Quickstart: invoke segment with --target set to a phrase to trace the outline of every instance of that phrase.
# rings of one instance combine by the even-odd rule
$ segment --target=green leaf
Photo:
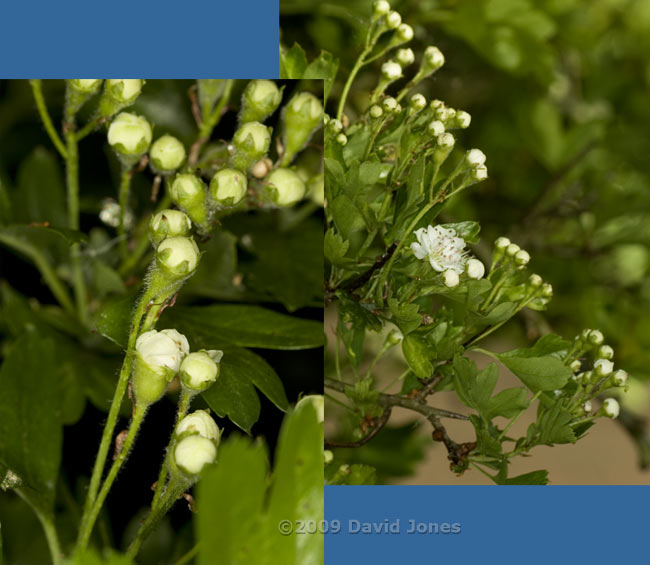
[[[94,320],[97,331],[102,335],[121,347],[125,348],[127,344],[132,315],[135,308],[135,304],[138,295],[134,292],[125,297],[121,297],[105,302],[97,312]]]
[[[497,356],[502,363],[509,369],[531,390],[535,392],[540,391],[548,391],[563,388],[572,374],[572,370],[557,358],[549,355],[541,357],[529,357],[529,351],[525,350],[515,350],[510,352],[499,354]]]
[[[290,520],[295,526],[300,521],[318,523],[323,519],[324,509],[323,438],[323,427],[313,403],[299,403],[294,411],[284,421],[279,437],[267,515],[256,542],[254,537],[250,542],[259,550],[245,562],[251,565],[274,565],[278,563],[289,565],[318,565],[323,563],[324,537],[320,532],[305,535],[294,532],[289,535],[280,535],[278,525],[283,520]]]
[[[231,366],[225,355],[221,365],[220,375],[216,382],[206,391],[201,394],[210,407],[219,417],[227,417],[236,425],[246,432],[250,434],[252,427],[258,419],[261,407],[260,402],[254,387],[248,380],[242,378],[237,369],[237,365]]]
[[[527,408],[528,404],[527,394],[525,388],[510,388],[502,391],[491,398],[484,411],[484,415],[487,419],[491,419],[497,416],[502,416],[508,418],[515,416],[519,412]]]
[[[499,484],[510,485],[544,485],[548,484],[548,471],[544,470],[537,470],[510,478],[506,479]]]
[[[324,256],[332,265],[345,265],[351,262],[349,259],[345,260],[345,255],[349,247],[349,241],[344,241],[342,237],[330,228],[326,231],[324,239]]]
[[[324,342],[323,323],[278,313],[255,305],[238,305],[216,304],[207,306],[176,307],[165,310],[158,327],[173,327],[187,336],[193,348],[215,349],[228,344],[269,349],[292,350],[313,348],[322,346]]]
[[[251,543],[259,529],[260,516],[266,490],[267,454],[262,444],[240,437],[234,437],[220,445],[218,465],[207,470],[198,486],[197,499],[198,514],[194,524],[197,538],[201,542],[197,561],[199,565],[229,564],[240,563],[248,552],[257,553],[258,549]]]
[[[339,66],[339,59],[335,57],[327,51],[321,51],[320,55],[308,65],[302,76],[303,79],[322,79],[324,82],[324,103],[326,103]]]
[[[284,50],[280,47],[279,78],[284,79],[298,79],[302,78],[307,68],[307,59],[304,49],[297,43],[296,43],[288,50]]]
[[[290,311],[307,306],[321,306],[323,299],[324,262],[323,257],[323,232],[321,219],[312,216],[303,221],[294,229],[286,231],[280,229],[272,214],[264,214],[253,217],[239,217],[227,225],[245,242],[245,248],[249,255],[240,257],[239,270],[244,274],[244,285],[281,303]]]
[[[547,334],[539,339],[533,347],[515,350],[508,352],[507,355],[519,357],[541,357],[556,354],[567,351],[571,345],[570,342],[559,336],[554,334]]]
[[[111,549],[109,549],[102,555],[93,548],[89,548],[80,552],[76,552],[74,556],[65,561],[65,565],[133,565],[133,561],[125,555],[120,554]]]
[[[35,331],[28,331],[15,342],[9,350],[0,371],[0,462],[21,479],[21,491],[28,500],[43,512],[50,513],[53,506],[62,446],[61,399],[60,383],[56,377],[55,354],[52,342]]]
[[[419,327],[422,323],[422,317],[419,311],[419,306],[414,303],[400,304],[395,298],[390,298],[388,303],[394,322],[405,336]]]
[[[420,337],[412,335],[407,335],[402,342],[402,348],[404,356],[411,370],[420,378],[427,378],[431,377],[433,371],[433,367],[430,361],[435,355],[430,346]]]
[[[331,485],[374,485],[378,482],[376,469],[367,465],[353,464],[351,465],[342,465],[332,471],[331,475],[327,477],[326,484]],[[333,465],[328,466],[333,468]]]
[[[539,432],[538,443],[547,445],[567,443],[576,443],[575,433],[569,424],[573,418],[572,414],[564,409],[561,402],[556,402],[549,410],[542,415],[537,426]]]
[[[67,218],[65,202],[65,192],[61,173],[56,156],[51,152],[41,147],[37,147],[21,164],[18,172],[16,189],[13,194],[13,203],[14,221],[19,223],[48,222],[54,226],[63,226],[67,224]]]

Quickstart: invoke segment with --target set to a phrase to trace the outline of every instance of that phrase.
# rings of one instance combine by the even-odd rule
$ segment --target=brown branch
[[[376,258],[372,266],[365,272],[358,277],[347,282],[338,287],[348,292],[352,292],[361,287],[370,280],[371,276],[387,262],[396,250],[398,244],[395,242],[389,247],[388,247],[384,253]]]
[[[325,441],[325,449],[338,448],[357,448],[362,446],[376,436],[381,429],[385,426],[392,412],[392,408],[388,407],[384,409],[384,410],[381,416],[370,420],[371,431],[358,441],[351,442]]]

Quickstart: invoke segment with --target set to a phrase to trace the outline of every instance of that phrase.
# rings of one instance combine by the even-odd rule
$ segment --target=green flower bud
[[[286,168],[279,168],[272,171],[265,179],[268,190],[274,203],[280,206],[290,206],[298,202],[304,197],[306,189],[305,184],[295,172]]]
[[[514,257],[515,261],[518,265],[523,266],[527,264],[530,260],[530,256],[528,252],[524,250],[519,250],[515,255]]]
[[[608,345],[603,345],[599,347],[597,354],[598,358],[606,359],[610,360],[612,359],[614,355],[614,351],[612,347]]]
[[[455,116],[454,120],[454,126],[459,128],[464,129],[468,128],[471,122],[471,116],[468,112],[464,111],[458,111]]]
[[[408,66],[414,62],[415,58],[414,52],[409,48],[402,48],[397,51],[395,57],[396,61],[403,67]]]
[[[152,164],[155,171],[161,174],[170,174],[182,165],[186,156],[186,152],[182,143],[176,138],[170,135],[164,135],[156,140],[151,147],[149,155]]]
[[[271,140],[271,129],[258,122],[248,122],[239,127],[233,138],[233,145],[234,151],[232,157],[232,163],[234,167],[246,173],[251,166],[265,156],[268,151]]]
[[[98,92],[102,85],[103,79],[69,79],[67,82],[70,87],[75,90],[81,93],[88,95]]]
[[[324,464],[327,465],[331,463],[333,461],[334,457],[332,451],[328,450],[324,450],[323,457],[324,455]]]
[[[371,106],[371,107],[368,112],[371,118],[376,119],[380,118],[383,114],[383,110],[380,106],[375,104],[376,105]]]
[[[342,133],[341,133],[337,135],[335,139],[338,144],[342,146],[344,146],[346,145],[348,140],[346,135]]]
[[[466,152],[465,159],[466,163],[472,167],[474,167],[485,164],[486,158],[485,154],[479,149],[472,149]]]
[[[170,196],[175,204],[186,212],[194,224],[197,224],[202,231],[208,231],[208,214],[207,195],[205,185],[201,179],[193,174],[188,173],[177,175],[170,188]]]
[[[571,370],[575,373],[577,373],[581,368],[581,364],[580,360],[574,360],[570,365]]]
[[[319,422],[322,423],[324,422],[324,396],[320,395],[308,395],[301,398],[298,402],[296,406],[296,410],[300,409],[303,406],[310,404],[316,409],[317,414]]]
[[[443,280],[443,284],[449,288],[453,288],[459,285],[460,280],[457,272],[451,269],[447,269],[442,274]]]
[[[273,81],[267,80],[251,80],[247,85],[244,91],[242,99],[242,108],[240,112],[240,119],[241,123],[252,122],[254,121],[261,122],[276,110],[280,103],[282,98],[281,91]]]
[[[521,250],[520,246],[515,243],[511,243],[507,246],[506,250],[506,254],[511,257],[513,257]]]
[[[421,76],[427,76],[438,70],[444,64],[445,60],[444,56],[438,48],[434,46],[430,46],[426,48],[418,74]]]
[[[172,278],[177,279],[185,278],[193,273],[197,267],[200,256],[199,250],[193,238],[189,237],[170,237],[163,240],[158,246],[156,253],[157,264]]]
[[[398,105],[397,100],[393,97],[387,97],[382,101],[382,105],[385,111],[389,112],[393,112],[396,111]]]
[[[591,344],[596,345],[600,345],[604,342],[604,337],[602,333],[598,330],[591,330],[588,336],[588,340]]]
[[[136,359],[132,379],[132,386],[137,404],[149,405],[158,400],[165,392],[169,382],[173,379],[179,369],[182,360],[189,352],[189,345],[185,336],[172,329],[159,331],[151,330],[140,335],[136,341]]]
[[[177,467],[186,474],[194,476],[198,475],[206,465],[213,464],[216,460],[217,450],[214,441],[198,435],[191,435],[180,440],[174,448],[174,461]]]
[[[479,182],[487,179],[488,175],[488,168],[484,165],[480,165],[471,169],[470,173],[472,178],[475,182]]]
[[[619,369],[614,374],[612,378],[615,385],[619,387],[622,387],[626,385],[629,376],[626,371]]]
[[[109,117],[115,114],[125,107],[133,104],[140,94],[145,81],[140,79],[108,79],[105,83],[104,92],[99,103],[99,114],[103,117]]]
[[[200,392],[205,390],[211,386],[217,378],[219,374],[219,362],[223,355],[223,351],[211,350],[207,351],[203,350],[202,351],[191,353],[182,361],[180,368],[180,379],[183,385],[192,391]]]
[[[435,137],[441,136],[445,131],[445,127],[442,122],[438,120],[434,120],[428,124],[427,129],[430,134]]]
[[[541,277],[540,276],[536,274],[531,274],[528,280],[530,286],[534,288],[537,288],[541,286],[543,281]]]
[[[412,96],[409,101],[409,105],[410,109],[414,112],[418,112],[425,108],[426,104],[426,100],[424,96],[418,93]]]
[[[251,168],[250,171],[251,175],[256,178],[261,179],[265,177],[269,173],[273,166],[273,162],[267,157],[266,157],[256,162]]]
[[[391,345],[396,345],[402,342],[403,338],[403,336],[402,332],[397,329],[392,329],[389,333],[386,338],[386,342]]]
[[[495,242],[495,247],[500,250],[504,250],[510,246],[511,242],[508,238],[504,237],[499,237]]]
[[[378,0],[373,3],[373,17],[379,17],[385,15],[389,13],[391,8],[390,3],[385,0]]]
[[[179,437],[184,434],[196,434],[210,440],[219,441],[221,434],[219,427],[211,416],[208,410],[198,410],[185,416],[178,424],[175,431],[175,435]]]
[[[386,24],[389,29],[397,29],[401,25],[402,21],[401,15],[396,11],[393,10],[386,14],[385,19]]]
[[[148,121],[143,117],[134,114],[123,112],[114,118],[108,130],[108,142],[118,154],[119,156],[136,160],[147,152],[152,139],[152,130]]]
[[[589,401],[587,401],[583,403],[582,407],[585,414],[588,414],[592,412],[593,408],[592,403]]]
[[[609,360],[605,359],[598,359],[594,364],[594,370],[598,377],[604,377],[609,376],[613,372],[614,366],[613,362]]]
[[[151,218],[149,229],[149,233],[152,243],[156,246],[161,242],[168,237],[185,236],[189,234],[191,230],[191,222],[189,217],[184,213],[180,211],[171,209],[167,209],[160,212]]]
[[[601,409],[602,413],[608,418],[615,419],[619,416],[620,412],[620,406],[616,399],[612,398],[608,398],[603,401]]]
[[[453,135],[449,132],[445,132],[436,138],[436,146],[434,149],[434,160],[439,164],[443,162],[448,156],[452,150],[455,144],[455,139]]]
[[[402,77],[402,68],[400,64],[393,60],[389,60],[382,65],[381,68],[382,79],[387,82],[391,82],[397,80]]]
[[[544,283],[542,286],[541,293],[542,291],[542,296],[546,298],[551,298],[553,295],[553,290],[552,285],[548,283]]]
[[[395,38],[398,42],[403,43],[407,42],[413,39],[414,33],[412,28],[409,24],[402,23],[398,27],[395,33]]]
[[[235,169],[222,169],[215,174],[210,183],[210,192],[215,201],[221,205],[226,207],[230,207],[234,206],[243,200],[247,192],[247,179],[245,174]]]
[[[312,135],[322,123],[323,117],[323,105],[312,93],[302,92],[293,96],[285,108],[283,115],[283,136],[284,154],[282,160],[283,165],[288,165],[296,154],[305,146]]]

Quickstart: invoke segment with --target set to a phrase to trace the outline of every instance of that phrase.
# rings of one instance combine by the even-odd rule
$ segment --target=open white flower
[[[433,269],[439,272],[450,270],[460,274],[464,271],[468,253],[465,250],[465,241],[456,234],[455,230],[438,226],[429,226],[415,231],[417,242],[412,243],[410,247],[418,259],[428,259]]]

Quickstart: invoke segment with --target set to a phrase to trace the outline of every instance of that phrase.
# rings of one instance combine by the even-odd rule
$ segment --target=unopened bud
[[[167,274],[173,278],[185,278],[194,272],[198,264],[200,254],[197,246],[193,238],[189,237],[170,237],[163,240],[159,245],[156,251],[156,257],[157,263]]]
[[[397,51],[395,55],[396,61],[403,67],[409,66],[414,62],[415,58],[414,52],[409,48],[402,48]]]
[[[604,342],[604,337],[602,333],[598,330],[593,330],[589,333],[588,338],[588,340],[591,344],[596,345],[600,345]]]
[[[332,119],[328,122],[327,127],[328,131],[332,133],[333,134],[337,134],[341,132],[343,128],[343,126],[340,120],[336,119]]]
[[[88,95],[96,93],[101,87],[103,80],[101,79],[69,79],[68,83],[70,87],[79,92]]]
[[[247,179],[245,174],[238,170],[234,169],[223,169],[215,173],[211,181],[209,189],[212,196],[219,204],[226,207],[230,207],[234,206],[243,200],[247,192]]]
[[[133,104],[140,94],[145,81],[138,79],[109,79],[105,81],[104,92],[100,100],[99,107],[99,114],[103,117],[108,117],[115,114],[125,107]]]
[[[143,117],[134,114],[123,112],[114,118],[108,130],[108,142],[119,155],[131,159],[136,159],[146,153],[152,140],[152,130],[148,121]]]
[[[443,66],[445,60],[444,56],[438,47],[430,46],[426,48],[421,64],[421,67],[418,74],[423,76],[427,76],[436,71]]]
[[[403,23],[398,26],[396,33],[396,39],[402,43],[407,42],[413,39],[414,33],[412,27],[407,24]]]
[[[391,9],[389,2],[385,0],[378,0],[373,3],[373,16],[377,17],[385,15],[389,13]]]
[[[518,265],[523,266],[527,264],[530,260],[530,256],[528,252],[524,250],[518,250],[514,256],[515,261]]]
[[[242,99],[242,108],[240,114],[240,120],[242,123],[255,121],[261,122],[276,110],[282,99],[282,95],[280,90],[274,82],[269,80],[251,80],[247,85],[244,91]]]
[[[271,141],[271,129],[258,122],[248,122],[241,125],[234,135],[233,140],[233,149],[232,162],[235,167],[245,173],[246,173],[251,166],[265,156],[268,151]]]
[[[188,215],[194,224],[198,226],[200,230],[205,231],[208,229],[208,218],[207,195],[205,185],[201,179],[195,175],[187,173],[177,175],[170,188],[170,194],[172,201]]]
[[[186,156],[186,152],[182,143],[176,138],[170,135],[164,135],[156,140],[151,147],[149,154],[151,162],[155,171],[164,174],[168,174],[179,168],[183,163]]]
[[[576,373],[580,370],[582,365],[580,361],[581,360],[574,360],[570,365],[571,370],[575,373]]]
[[[500,250],[504,250],[510,246],[511,245],[511,241],[506,237],[499,237],[495,242],[495,247]]]
[[[342,133],[340,133],[335,137],[336,141],[339,145],[344,146],[346,145],[348,140],[346,135]]]
[[[368,112],[371,118],[376,119],[380,118],[383,114],[383,110],[380,106],[375,104],[376,105],[371,106],[371,107]]]
[[[402,332],[397,329],[392,329],[388,334],[386,338],[386,342],[391,345],[396,345],[398,344],[403,340],[403,336]]]
[[[296,154],[303,149],[314,132],[321,126],[323,118],[323,106],[320,100],[312,94],[307,92],[302,92],[293,96],[285,108],[283,115],[283,136],[284,154],[282,160],[283,165],[288,165]]]
[[[605,359],[598,359],[594,364],[594,370],[596,374],[600,377],[604,377],[609,376],[613,372],[614,366],[613,362],[609,360]]]
[[[185,433],[196,434],[207,439],[218,441],[221,435],[219,427],[211,416],[208,410],[198,410],[185,416],[178,424],[175,431],[177,437]]]
[[[427,127],[428,131],[432,136],[437,137],[442,135],[445,131],[445,127],[443,123],[439,120],[435,120],[430,122]]]
[[[466,162],[471,166],[485,165],[486,158],[485,154],[479,149],[470,149],[466,154],[465,157]]]
[[[598,358],[606,359],[610,360],[612,359],[614,355],[614,351],[612,347],[608,345],[603,345],[599,347],[597,354]]]
[[[613,398],[608,398],[603,401],[602,410],[604,415],[612,419],[616,419],[620,413],[620,406],[617,400]]]
[[[387,111],[387,112],[391,112],[395,111],[398,105],[398,104],[395,98],[391,97],[386,97],[382,102],[383,109]]]
[[[591,413],[593,409],[592,403],[589,401],[587,401],[583,403],[582,407],[584,412],[587,414]]]
[[[425,108],[426,104],[426,100],[424,96],[418,93],[412,96],[409,101],[409,106],[415,113]]]
[[[536,288],[537,288],[541,286],[543,281],[541,277],[542,276],[540,276],[536,274],[533,274],[529,277],[528,281],[531,287]]]
[[[453,288],[459,285],[460,279],[458,273],[451,269],[449,269],[444,271],[442,275],[443,279],[443,284],[449,288]]]
[[[213,464],[216,460],[217,450],[214,441],[198,435],[191,435],[180,440],[174,450],[174,462],[181,470],[190,475],[198,475],[206,465]]]
[[[544,283],[542,286],[541,291],[543,297],[547,298],[551,298],[553,295],[553,289],[552,285],[548,283]]]
[[[476,280],[480,279],[484,276],[485,272],[485,268],[483,263],[479,260],[474,258],[470,258],[467,262],[466,268],[468,277]]]
[[[479,165],[472,168],[471,171],[471,176],[474,181],[479,182],[487,179],[488,175],[488,168],[484,165]]]
[[[185,357],[180,366],[180,379],[183,385],[190,390],[200,392],[209,388],[219,375],[219,362],[222,358],[223,352],[215,350],[202,351],[191,353]]]
[[[468,128],[471,122],[471,116],[468,112],[464,111],[458,111],[455,116],[454,121],[454,125],[459,128],[464,129]]]
[[[149,230],[150,239],[155,246],[168,237],[185,236],[189,234],[191,230],[191,223],[190,219],[184,212],[172,209],[168,209],[160,212],[151,218]]]
[[[272,171],[265,179],[267,189],[274,203],[280,206],[290,206],[298,202],[304,197],[306,190],[305,184],[302,180],[295,172],[290,169],[284,168],[279,168]]]
[[[402,76],[402,68],[400,64],[393,60],[389,60],[382,65],[381,69],[382,77],[387,81],[394,81],[398,79]]]
[[[437,146],[445,150],[450,150],[454,147],[455,141],[454,136],[450,133],[446,132],[437,137]]]
[[[386,24],[389,29],[397,29],[401,25],[402,21],[401,15],[396,11],[393,10],[388,13],[385,18]]]
[[[627,382],[629,376],[627,372],[623,370],[619,369],[614,373],[613,377],[613,381],[616,386],[621,387],[625,386]]]

